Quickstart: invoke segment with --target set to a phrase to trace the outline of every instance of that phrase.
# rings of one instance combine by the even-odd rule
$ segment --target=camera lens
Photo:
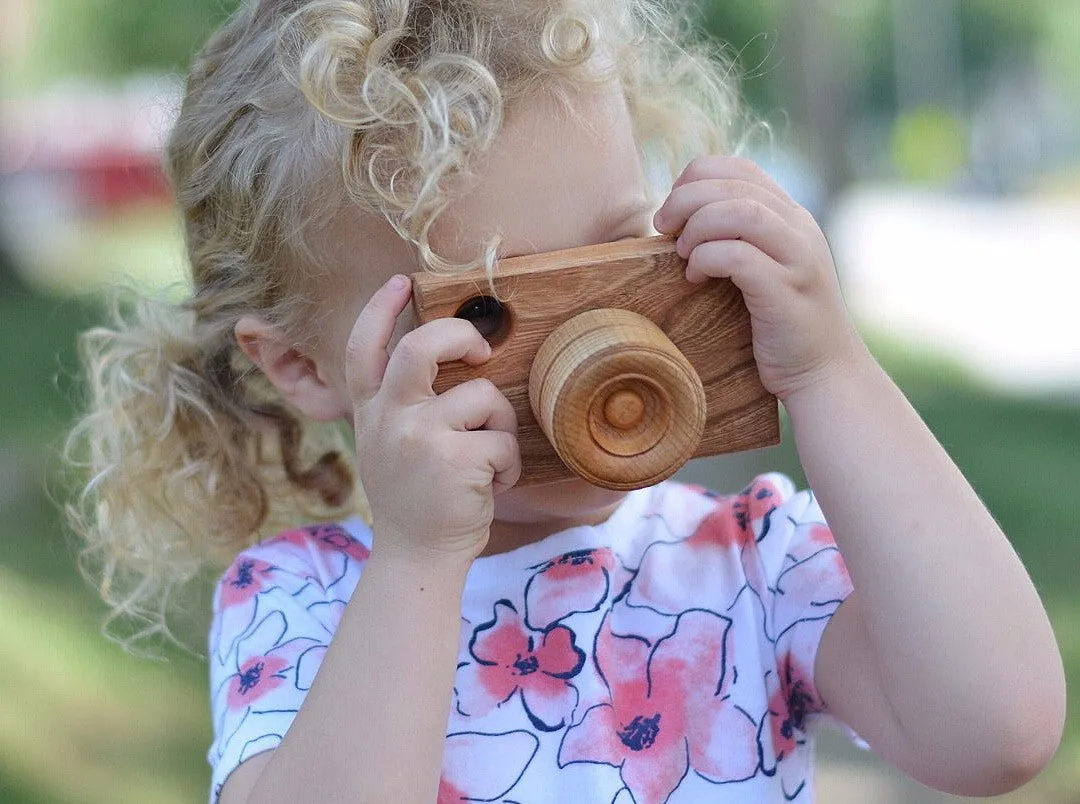
[[[493,345],[502,339],[507,334],[509,322],[509,312],[500,301],[490,296],[476,296],[463,303],[455,313],[455,317],[466,320],[473,324],[483,337]]]

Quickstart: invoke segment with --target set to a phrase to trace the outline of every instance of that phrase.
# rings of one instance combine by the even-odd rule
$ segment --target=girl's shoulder
[[[719,493],[703,486],[670,480],[649,488],[632,492],[609,520],[598,528],[597,542],[589,547],[608,547],[627,568],[639,567],[647,553],[680,545],[679,551],[703,549],[718,550],[736,563],[744,549],[784,555],[800,526],[811,523],[824,526],[823,518],[811,491],[799,491],[788,477],[777,472],[756,476],[740,490],[733,493]]]
[[[784,474],[773,472],[756,476],[738,492],[720,492],[704,486],[690,483],[668,481],[651,488],[639,502],[637,514],[642,518],[659,520],[676,535],[689,536],[707,519],[730,519],[745,529],[751,521],[759,520],[780,509],[787,513],[809,514],[820,518],[812,492],[798,490],[792,480]]]
[[[254,546],[251,551],[305,556],[312,559],[328,554],[343,554],[357,561],[366,561],[370,554],[372,535],[369,527],[357,516],[337,522],[330,522],[308,525],[287,530]]]
[[[805,494],[809,492],[799,490],[791,478],[780,472],[768,472],[754,476],[744,485],[736,491],[722,491],[695,483],[670,480],[657,485],[652,489],[654,496],[678,504],[683,504],[687,499],[700,498],[711,501],[714,505],[755,495],[768,496],[779,502],[784,502],[800,494]]]
[[[834,561],[836,575],[846,577],[835,541],[814,493],[809,490],[798,490],[790,478],[778,472],[758,475],[737,493],[720,494],[700,486],[668,482],[655,487],[637,514],[645,535],[646,548],[654,548],[664,543],[676,546],[679,552],[690,552],[700,561],[706,555],[736,563],[745,571],[759,574],[763,582],[775,583],[782,574],[810,559]]]
[[[289,529],[247,548],[238,554],[219,580],[217,596],[219,606],[228,607],[236,596],[247,598],[273,587],[295,587],[313,584],[326,590],[346,584],[354,585],[362,567],[369,557],[371,548],[371,531],[358,516],[338,522],[321,523]]]

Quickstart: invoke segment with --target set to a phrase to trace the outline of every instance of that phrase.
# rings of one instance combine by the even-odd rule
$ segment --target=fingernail
[[[408,277],[398,274],[391,277],[386,286],[392,290],[399,291],[403,289],[408,285],[409,281]]]

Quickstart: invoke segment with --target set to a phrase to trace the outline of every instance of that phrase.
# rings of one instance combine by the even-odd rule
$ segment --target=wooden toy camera
[[[457,361],[441,365],[434,387],[437,393],[475,377],[486,376],[508,397],[518,416],[522,474],[519,485],[556,481],[577,475],[598,486],[626,490],[652,485],[670,476],[690,458],[763,447],[779,443],[778,402],[762,387],[752,353],[750,319],[740,292],[728,279],[692,284],[685,279],[686,262],[677,255],[672,238],[653,237],[501,260],[491,284],[483,270],[451,276],[413,274],[414,307],[419,323],[453,315],[472,321],[493,347],[489,362],[474,368]]]

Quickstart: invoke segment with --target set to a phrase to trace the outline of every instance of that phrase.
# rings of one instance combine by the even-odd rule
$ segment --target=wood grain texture
[[[442,365],[434,386],[437,393],[475,377],[485,376],[504,392],[517,413],[523,469],[520,485],[549,482],[575,476],[554,450],[532,413],[529,397],[529,374],[539,347],[556,327],[584,311],[603,308],[624,309],[639,313],[654,322],[693,365],[701,380],[706,396],[706,423],[695,458],[768,446],[779,443],[778,401],[762,387],[753,358],[749,315],[739,291],[729,280],[713,280],[700,285],[685,281],[685,262],[675,252],[672,238],[653,237],[503,260],[499,263],[492,285],[483,271],[448,276],[420,273],[413,275],[413,303],[419,324],[454,315],[463,303],[476,296],[496,295],[510,314],[508,325],[494,344],[490,361],[476,368],[457,362]]]
[[[622,491],[656,484],[675,473],[696,452],[706,422],[706,401],[703,386],[692,364],[650,319],[629,310],[603,308],[580,313],[556,328],[540,347],[530,372],[529,393],[532,412],[559,456],[574,472],[593,484]]]

